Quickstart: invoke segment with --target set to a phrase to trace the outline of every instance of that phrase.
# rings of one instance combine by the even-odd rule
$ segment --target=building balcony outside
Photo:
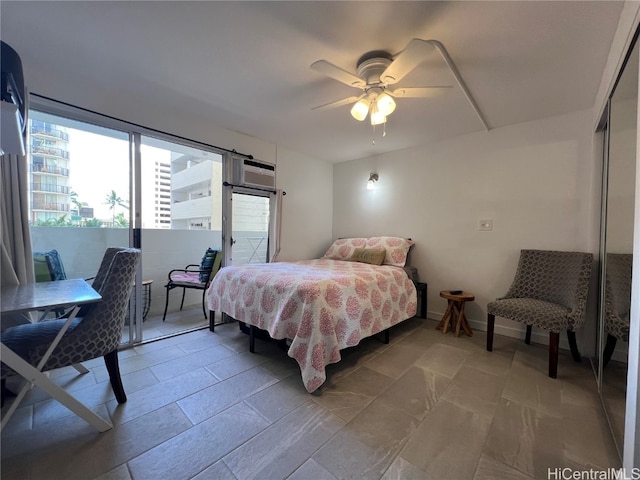
[[[172,204],[170,214],[172,220],[184,220],[194,218],[210,218],[214,207],[214,203],[211,196],[203,196],[203,197],[195,199],[177,202]]]
[[[70,208],[68,204],[39,201],[34,200],[32,204],[32,210],[40,210],[62,212],[69,212]]]
[[[170,186],[172,191],[184,191],[193,190],[197,188],[207,188],[211,183],[214,173],[214,162],[210,161],[204,161],[187,169],[186,169],[173,173]]]
[[[37,173],[46,173],[55,175],[59,175],[67,177],[69,176],[69,169],[61,167],[54,166],[50,166],[45,164],[37,163],[33,163],[31,166],[31,171]]]
[[[66,159],[70,159],[69,152],[61,148],[54,147],[47,145],[36,145],[32,144],[30,147],[30,151],[32,155],[36,154],[43,155],[47,155],[60,158]]]
[[[69,139],[69,134],[65,132],[58,128],[52,126],[48,124],[44,124],[41,122],[33,122],[30,129],[31,136],[38,136],[54,138],[62,140],[68,143]]]
[[[54,193],[66,195],[70,194],[70,187],[66,186],[58,185],[54,185],[46,183],[36,182],[31,182],[31,190],[34,192],[39,192]]]

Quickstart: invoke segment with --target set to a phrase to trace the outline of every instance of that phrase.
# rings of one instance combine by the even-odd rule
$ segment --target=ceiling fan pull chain
[[[387,122],[383,123],[383,132],[382,137],[385,137],[386,135],[386,123]]]
[[[371,127],[373,128],[372,145],[375,145],[375,136],[376,126],[374,125]]]

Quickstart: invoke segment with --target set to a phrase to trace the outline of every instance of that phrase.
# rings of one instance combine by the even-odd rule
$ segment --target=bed
[[[308,392],[313,392],[326,381],[325,367],[341,360],[340,350],[357,345],[363,339],[381,332],[415,315],[417,303],[416,287],[404,268],[408,252],[413,241],[397,237],[371,237],[336,240],[321,259],[293,262],[280,262],[224,267],[217,273],[207,292],[208,307],[213,312],[222,312],[237,320],[266,331],[274,339],[287,339],[288,355],[296,360],[300,367],[303,383]]]

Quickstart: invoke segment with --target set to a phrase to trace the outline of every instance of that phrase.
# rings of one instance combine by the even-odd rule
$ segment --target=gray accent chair
[[[129,248],[110,248],[106,251],[92,286],[102,297],[102,301],[82,307],[41,370],[46,371],[77,364],[98,357],[104,357],[112,388],[119,404],[127,401],[120,375],[117,355],[136,272],[141,256],[140,250]],[[32,365],[36,366],[67,319],[59,319],[25,324],[6,329],[1,335],[2,342]],[[16,373],[3,363],[1,367],[1,375],[3,386],[6,378]]]
[[[629,337],[630,321],[631,291],[633,254],[609,253],[606,258],[605,291],[605,314],[604,323],[607,336],[603,354],[603,366],[607,365],[615,349],[617,340],[628,342]]]
[[[495,320],[495,315],[527,324],[525,343],[530,344],[532,325],[550,331],[549,350],[549,377],[557,378],[559,333],[566,330],[572,355],[575,361],[581,361],[574,332],[583,325],[587,298],[593,261],[593,255],[589,253],[522,249],[515,277],[511,286],[505,296],[489,303],[487,307],[488,322],[487,335],[487,350],[492,352]]]

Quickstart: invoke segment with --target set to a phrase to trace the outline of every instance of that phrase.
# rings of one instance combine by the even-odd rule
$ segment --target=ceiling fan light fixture
[[[396,108],[396,103],[392,97],[386,93],[383,93],[378,96],[376,101],[377,111],[386,117],[392,113]]]
[[[385,123],[386,123],[387,119],[388,118],[379,111],[375,111],[377,112],[372,112],[371,117],[371,125],[379,125]]]
[[[365,97],[361,99],[355,103],[351,110],[351,114],[356,120],[361,121],[365,120],[368,113],[369,113],[370,103]]]

